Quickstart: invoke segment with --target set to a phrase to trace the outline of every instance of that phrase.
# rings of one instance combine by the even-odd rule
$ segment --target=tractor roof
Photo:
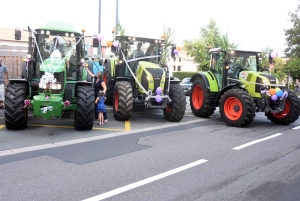
[[[246,50],[234,49],[229,49],[236,52],[252,53],[262,53],[258,51],[250,51]],[[223,49],[220,48],[213,48],[209,50],[210,53],[219,52]]]
[[[126,40],[131,40],[140,41],[144,41],[152,43],[159,42],[159,40],[161,44],[162,43],[165,41],[162,39],[146,38],[141,37],[129,36],[123,36],[125,39]],[[118,36],[116,37],[118,38],[122,38],[122,36]]]
[[[65,22],[52,21],[48,21],[45,27],[41,27],[35,30],[45,30],[45,31],[49,30],[51,33],[51,35],[55,35],[59,33],[74,33],[75,36],[81,35],[81,33],[74,28],[74,24],[73,23]]]

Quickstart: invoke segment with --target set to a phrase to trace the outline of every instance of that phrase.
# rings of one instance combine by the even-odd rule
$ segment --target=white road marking
[[[184,122],[177,122],[176,124],[172,123],[165,125],[148,128],[146,128],[122,132],[113,133],[109,134],[84,138],[72,140],[53,143],[34,146],[19,148],[0,151],[0,157],[3,156],[11,155],[16,154],[33,151],[59,147],[65,146],[82,143],[86,142],[99,140],[104,139],[121,136],[126,135],[134,134],[140,132],[149,131],[164,128],[168,128],[180,125],[185,125],[200,122],[210,120],[208,119],[195,119],[197,120],[193,120]]]
[[[209,160],[202,159],[188,164],[169,171],[162,173],[152,177],[127,185],[116,189],[99,195],[83,200],[84,201],[98,201],[114,196],[133,189],[158,180],[180,172],[187,169],[191,168],[204,163],[208,161]]]
[[[300,126],[296,126],[298,127],[291,128],[295,130],[300,129]]]
[[[264,141],[269,139],[274,138],[278,136],[282,135],[282,133],[279,133],[263,138],[247,143],[236,147],[232,149],[236,150],[239,150],[254,144]]]

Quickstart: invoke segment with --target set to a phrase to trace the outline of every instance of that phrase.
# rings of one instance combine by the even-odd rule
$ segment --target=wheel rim
[[[170,113],[172,109],[172,106],[168,104],[167,103],[166,112],[169,113]]]
[[[224,112],[227,117],[231,120],[236,120],[240,118],[242,116],[243,108],[241,101],[237,98],[235,97],[231,97],[227,99],[224,104]]]
[[[115,92],[114,105],[115,111],[118,111],[118,107],[119,101],[118,91]]]
[[[282,118],[286,116],[290,111],[290,104],[288,100],[286,98],[285,103],[285,107],[283,111],[279,113],[270,113],[276,118]]]
[[[196,85],[195,86],[192,93],[192,103],[194,108],[196,109],[200,109],[203,103],[204,96],[203,87],[202,89],[201,85],[198,84]]]

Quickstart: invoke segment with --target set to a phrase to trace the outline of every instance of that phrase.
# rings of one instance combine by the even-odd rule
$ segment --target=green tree
[[[204,27],[200,27],[200,38],[192,41],[184,40],[184,44],[183,49],[185,49],[186,50],[188,55],[195,58],[194,59],[195,63],[197,63],[197,67],[198,71],[206,71],[209,69],[210,63],[210,58],[209,49],[212,48],[220,48],[224,51],[229,52],[227,51],[231,48],[235,48],[238,46],[233,43],[230,43],[227,34],[223,35],[220,32],[215,21],[211,19],[208,25]]]
[[[275,75],[279,80],[281,83],[285,78],[286,80],[287,74],[287,72],[285,72],[285,65],[286,65],[284,60],[282,58],[276,57],[275,59],[274,57],[275,67],[274,65],[274,69],[275,70],[271,71],[271,74]]]
[[[293,58],[289,60],[286,64],[283,69],[285,72],[288,71],[290,71],[290,76],[294,79],[292,80],[299,79],[300,79],[300,58]]]
[[[166,64],[167,62],[167,58],[169,57],[170,51],[171,46],[174,44],[175,37],[174,35],[175,31],[170,27],[165,26],[163,27],[163,31],[164,43],[163,50],[160,57],[160,64]]]
[[[285,34],[287,46],[289,46],[285,49],[284,53],[285,51],[286,56],[291,58],[294,57],[300,57],[300,18],[299,14],[300,8],[300,4],[299,4],[297,9],[294,13],[290,12],[289,14],[290,20],[293,24],[293,28],[285,30]]]
[[[194,59],[195,63],[197,63],[197,67],[199,71],[204,71],[208,70],[210,61],[210,56],[208,50],[211,48],[217,47],[219,46],[220,38],[220,33],[219,29],[216,24],[216,22],[212,19],[211,19],[208,25],[204,27],[200,27],[200,35],[199,39],[193,40],[194,41],[184,40],[183,50],[184,49],[186,50],[188,55],[195,58]]]

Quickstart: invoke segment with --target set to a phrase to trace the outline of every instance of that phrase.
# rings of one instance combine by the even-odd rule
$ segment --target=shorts
[[[4,84],[0,84],[0,101],[4,101],[5,97],[4,92]]]

